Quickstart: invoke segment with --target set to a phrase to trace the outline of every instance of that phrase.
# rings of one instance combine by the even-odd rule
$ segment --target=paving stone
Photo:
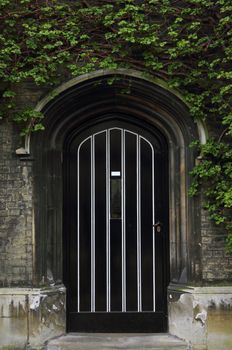
[[[189,349],[187,344],[183,341],[175,337],[168,334],[99,334],[71,334],[54,339],[49,342],[44,350],[115,350],[121,349],[140,350],[156,350],[185,350]]]

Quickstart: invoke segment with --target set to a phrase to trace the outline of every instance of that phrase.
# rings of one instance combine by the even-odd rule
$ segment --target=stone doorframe
[[[64,141],[73,130],[82,127],[83,123],[94,118],[98,120],[111,113],[117,113],[130,116],[152,125],[162,132],[168,142],[169,150],[169,208],[170,246],[170,282],[188,284],[201,278],[200,271],[199,244],[198,206],[195,200],[191,199],[187,194],[190,181],[189,173],[194,165],[196,155],[189,146],[192,141],[198,139],[205,142],[205,130],[202,123],[194,123],[189,114],[187,107],[178,95],[169,89],[159,80],[148,80],[135,71],[119,71],[100,71],[73,79],[55,90],[37,105],[36,110],[45,113],[45,131],[34,135],[26,140],[26,151],[31,153],[34,159],[35,236],[36,247],[35,278],[39,282],[44,281],[57,283],[62,282],[62,185],[62,154]],[[117,80],[111,85],[107,84],[107,80],[115,76]],[[124,92],[128,87],[130,91]]]
[[[194,165],[196,156],[189,146],[192,141],[197,139],[204,143],[206,139],[206,132],[203,122],[194,122],[189,113],[188,108],[179,94],[172,90],[163,82],[158,79],[144,78],[140,72],[124,70],[115,71],[99,71],[73,79],[62,85],[38,103],[36,110],[44,113],[45,117],[44,121],[45,131],[27,138],[25,144],[25,152],[31,155],[34,160],[34,207],[35,273],[34,280],[36,285],[63,285],[63,268],[62,205],[63,199],[62,194],[63,190],[62,171],[63,146],[66,138],[71,134],[74,129],[81,128],[84,123],[102,120],[112,113],[117,113],[135,118],[138,122],[142,121],[157,128],[166,138],[169,149],[169,222],[170,282],[176,284],[189,285],[201,280],[199,206],[196,199],[190,198],[187,193],[190,182],[189,173]],[[116,78],[112,85],[108,84],[109,79]]]

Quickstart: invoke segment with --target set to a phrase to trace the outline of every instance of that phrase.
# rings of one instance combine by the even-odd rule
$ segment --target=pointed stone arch
[[[195,200],[188,197],[188,189],[190,181],[189,173],[194,165],[196,154],[188,147],[192,141],[198,139],[205,143],[206,133],[202,122],[195,123],[189,115],[188,107],[179,94],[169,89],[163,81],[145,78],[139,72],[119,70],[120,71],[100,71],[73,79],[62,85],[38,103],[36,110],[44,112],[45,131],[34,135],[27,139],[25,145],[26,151],[31,153],[34,159],[34,165],[35,231],[36,253],[35,271],[37,283],[44,279],[48,283],[63,283],[62,262],[63,247],[62,240],[62,191],[63,186],[62,177],[62,168],[63,146],[66,138],[74,131],[89,122],[93,123],[115,113],[141,120],[158,129],[165,136],[169,149],[169,181],[170,271],[170,282],[175,283],[187,284],[200,278],[199,271],[200,258],[199,253],[198,205]],[[113,84],[107,83],[114,77]]]

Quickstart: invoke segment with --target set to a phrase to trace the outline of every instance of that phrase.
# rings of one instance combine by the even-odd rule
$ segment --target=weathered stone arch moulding
[[[130,70],[118,69],[117,71],[113,70],[100,70],[74,78],[62,84],[56,88],[48,94],[41,100],[36,104],[35,111],[41,112],[48,103],[58,95],[68,89],[74,86],[90,79],[103,77],[110,75],[118,75],[132,77],[141,79],[147,81],[156,85],[168,91],[181,100],[186,107],[188,107],[188,105],[183,98],[179,92],[175,90],[170,88],[166,82],[158,78],[151,77],[145,76],[140,72],[135,70]],[[199,141],[203,144],[207,141],[208,134],[205,122],[199,119],[196,122],[199,137]],[[30,154],[31,135],[26,135],[24,147],[19,149],[16,151],[19,155],[22,154]]]
[[[187,107],[179,94],[169,89],[165,83],[158,79],[152,79],[144,78],[140,72],[120,70],[116,71],[99,71],[70,80],[59,87],[37,104],[36,110],[45,113],[45,131],[31,136],[26,139],[25,149],[27,153],[31,152],[36,161],[35,172],[41,173],[42,160],[49,156],[49,166],[48,173],[43,175],[45,180],[43,185],[48,193],[47,201],[57,216],[62,217],[61,208],[54,208],[53,202],[62,201],[62,196],[54,198],[52,191],[52,183],[47,179],[56,178],[62,189],[62,167],[57,166],[58,161],[61,157],[64,142],[66,138],[74,130],[89,122],[94,123],[96,119],[103,115],[105,119],[109,113],[116,113],[126,115],[133,115],[135,119],[144,121],[152,125],[162,132],[166,139],[169,147],[169,183],[170,189],[169,193],[170,241],[170,277],[172,282],[186,283],[190,280],[198,278],[195,274],[196,252],[191,251],[196,239],[196,212],[193,201],[187,195],[189,180],[189,172],[194,164],[195,157],[189,147],[190,142],[198,138],[205,143],[206,135],[204,124],[200,122],[196,124],[189,115]],[[48,267],[54,278],[62,282],[62,267],[56,260],[53,253],[43,251],[39,248],[37,251],[40,256],[44,254],[44,266],[40,266],[38,274],[42,278],[46,277]],[[60,242],[59,252],[62,253],[62,220],[59,227],[52,223],[53,232],[47,232],[46,236],[56,236],[56,242]],[[42,228],[37,216],[35,223],[35,235],[38,235],[38,226],[40,233],[48,230],[44,225]],[[114,77],[121,79],[116,79],[112,86],[107,85],[107,79]],[[41,192],[41,185],[36,183],[36,195]],[[38,211],[43,215],[45,203],[34,212]],[[130,88],[130,93],[120,93],[126,87]],[[40,236],[39,243],[40,248],[44,245]],[[43,226],[46,222],[47,218],[44,212]],[[51,261],[46,263],[48,254]],[[53,162],[57,156],[56,167]],[[38,203],[42,200],[38,197]],[[37,262],[42,260],[38,258]]]

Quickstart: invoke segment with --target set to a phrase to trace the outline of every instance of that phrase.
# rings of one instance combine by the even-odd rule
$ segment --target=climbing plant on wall
[[[228,231],[228,251],[232,252],[232,221],[228,211],[232,206],[232,149],[231,145],[232,127],[232,111],[231,106],[232,94],[232,4],[227,0],[84,0],[77,1],[44,0],[0,0],[0,75],[2,83],[1,118],[7,117],[22,124],[22,135],[34,131],[43,129],[42,114],[34,111],[32,106],[19,111],[15,102],[17,87],[24,81],[31,81],[35,84],[48,86],[60,84],[58,79],[69,72],[73,77],[99,69],[134,68],[142,72],[165,80],[170,87],[179,90],[188,104],[193,118],[210,119],[219,131],[219,135],[203,146],[196,145],[201,153],[202,160],[192,171],[193,181],[190,191],[192,195],[198,193],[200,183],[205,183],[206,191],[207,207],[212,217],[218,224],[225,225]]]

